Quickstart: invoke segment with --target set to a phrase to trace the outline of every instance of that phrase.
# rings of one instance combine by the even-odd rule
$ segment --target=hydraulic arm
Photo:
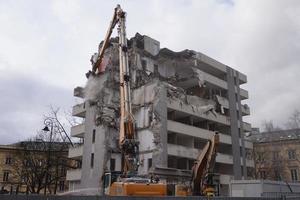
[[[118,23],[119,48],[119,62],[120,84],[120,119],[119,142],[119,146],[121,150],[122,154],[123,166],[124,166],[123,171],[124,175],[133,174],[137,171],[138,165],[138,142],[135,136],[135,125],[134,118],[132,114],[131,101],[130,80],[130,76],[128,60],[128,50],[126,32],[126,14],[121,8],[118,4],[115,10],[104,40],[100,50],[96,61],[93,66],[91,73],[96,75],[100,73],[100,66],[103,59],[104,53],[107,48],[109,44],[109,40],[114,28]]]
[[[200,195],[198,194],[207,195],[208,192],[209,193],[215,192],[214,191],[213,185],[214,187],[213,178],[213,171],[217,152],[217,148],[219,143],[219,136],[217,132],[216,132],[210,141],[207,142],[207,143],[199,155],[196,161],[192,170],[192,177],[193,191],[194,195]]]

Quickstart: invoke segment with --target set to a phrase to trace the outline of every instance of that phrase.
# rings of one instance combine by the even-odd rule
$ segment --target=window
[[[149,158],[148,161],[148,168],[149,170],[152,166],[152,158]]]
[[[92,169],[94,165],[94,153],[91,153],[91,158],[90,165]]]
[[[288,150],[288,158],[291,160],[295,160],[296,158],[296,154],[295,150]]]
[[[273,151],[273,160],[275,161],[279,159],[279,152],[275,151],[274,153]]]
[[[40,159],[38,161],[38,165],[40,168],[43,164],[43,161],[44,160]]]
[[[27,182],[27,176],[26,175],[22,175],[21,178],[21,182],[23,183]]]
[[[59,181],[59,191],[64,191],[64,185],[65,187],[64,181]]]
[[[5,164],[10,165],[12,163],[12,159],[11,156],[7,156],[5,162]]]
[[[62,165],[60,172],[61,170],[61,174],[63,177],[66,173],[66,168],[63,166]]]
[[[261,162],[265,161],[264,153],[262,152],[257,152],[257,159],[260,163]]]
[[[23,161],[25,162],[25,166],[27,167],[31,166],[31,162],[32,161],[28,160]]]
[[[297,169],[292,169],[290,170],[291,176],[292,181],[298,181],[298,176]]]
[[[115,159],[111,158],[113,159],[110,159],[110,169],[111,171],[115,171]]]
[[[4,172],[3,177],[3,181],[6,182],[8,181],[9,177],[9,172],[5,171]]]
[[[92,143],[96,142],[95,141],[96,134],[96,130],[94,128],[93,130],[92,139]]]
[[[262,170],[260,171],[259,172],[260,178],[262,179],[266,179],[266,171]]]

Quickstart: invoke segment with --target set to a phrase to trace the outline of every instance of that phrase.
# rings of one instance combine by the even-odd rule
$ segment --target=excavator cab
[[[220,187],[219,181],[220,183],[219,179],[220,175],[216,173],[212,173],[210,172],[206,174],[203,181],[202,195],[210,197],[215,196],[219,196],[219,185]]]
[[[165,183],[155,182],[152,181],[148,178],[144,178],[136,176],[128,177],[129,176],[123,177],[121,172],[117,171],[112,171],[114,172],[106,172],[103,177],[103,191],[104,195],[111,196],[166,196],[167,194],[167,190],[166,185]]]
[[[110,172],[105,172],[103,178],[103,191],[104,195],[110,195],[110,191],[111,185],[115,182],[117,182],[120,178],[122,174],[122,172],[118,171],[114,171]]]
[[[111,173],[105,173],[103,179],[103,189],[104,195],[109,195],[109,191],[111,183]]]

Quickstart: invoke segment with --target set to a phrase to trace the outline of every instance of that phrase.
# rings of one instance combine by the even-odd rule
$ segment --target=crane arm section
[[[120,124],[119,141],[119,145],[121,149],[124,163],[124,167],[123,171],[125,176],[128,174],[136,174],[138,166],[138,142],[135,136],[135,121],[132,113],[131,102],[130,76],[128,58],[128,50],[126,32],[126,24],[125,26],[126,18],[126,13],[119,8],[117,11],[118,22],[119,48],[120,77]]]
[[[207,142],[207,143],[199,155],[192,170],[192,174],[193,190],[196,193],[200,193],[203,191],[201,191],[203,187],[203,181],[206,174],[212,172],[214,167],[217,152],[217,148],[219,143],[219,136],[217,132],[213,135],[213,136],[211,140]]]
[[[120,7],[119,5],[115,8],[113,16],[108,29],[102,45],[98,55],[96,63],[94,64],[92,68],[92,72],[96,74],[99,72],[99,68],[103,58],[105,50],[107,49],[111,35],[115,26],[118,22],[117,12]]]
[[[119,142],[119,146],[121,150],[123,163],[123,171],[125,176],[130,173],[130,174],[134,174],[137,172],[138,164],[138,142],[135,136],[135,127],[134,118],[132,113],[131,102],[130,79],[129,65],[128,58],[128,50],[126,32],[126,14],[121,8],[118,4],[114,11],[114,13],[101,48],[99,51],[96,62],[93,65],[91,73],[96,75],[100,73],[100,68],[105,51],[108,47],[110,38],[114,28],[118,23],[119,49],[119,62],[120,84],[120,119]],[[89,72],[87,76],[89,76]]]

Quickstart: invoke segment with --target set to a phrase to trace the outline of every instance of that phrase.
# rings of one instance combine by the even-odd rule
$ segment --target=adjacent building
[[[72,166],[76,167],[74,161],[70,161],[67,157],[69,143],[54,142],[48,143],[50,142],[34,141],[26,141],[8,145],[0,145],[0,193],[33,193],[46,194],[53,193],[51,194],[61,193],[69,189],[66,180],[66,172],[69,167]],[[51,149],[48,149],[49,145],[51,145]]]
[[[300,129],[292,129],[290,130],[281,130],[269,132],[254,133],[249,137],[253,142],[254,153],[253,153],[255,164],[255,175],[257,179],[266,179],[279,181],[292,182],[299,182],[300,178],[299,176],[300,164]]]
[[[244,134],[251,131],[251,125],[243,121],[243,116],[250,115],[250,108],[242,101],[248,99],[248,92],[240,87],[248,81],[246,75],[203,54],[192,50],[185,50],[181,52],[174,52],[166,48],[161,49],[159,42],[147,36],[143,36],[138,33],[128,41],[129,49],[130,80],[131,80],[133,113],[135,117],[137,129],[137,136],[140,142],[140,161],[139,174],[147,176],[150,172],[156,174],[169,183],[179,182],[190,180],[190,170],[195,159],[206,143],[216,131],[220,133],[220,143],[216,160],[215,171],[220,174],[221,194],[227,194],[229,181],[233,179],[247,179],[247,171],[254,168],[254,161],[246,156],[247,152],[252,152],[253,146],[251,142],[244,140]],[[85,87],[78,87],[74,89],[74,96],[80,98],[81,102],[73,107],[73,116],[82,118],[84,122],[71,128],[71,135],[84,141],[81,146],[69,149],[69,157],[83,162],[80,169],[70,170],[66,173],[70,191],[79,191],[89,194],[101,194],[101,178],[105,170],[121,170],[122,166],[120,152],[118,148],[119,106],[119,85],[118,42],[114,37],[110,42],[110,46],[106,52],[100,75],[96,77],[90,76]]]

